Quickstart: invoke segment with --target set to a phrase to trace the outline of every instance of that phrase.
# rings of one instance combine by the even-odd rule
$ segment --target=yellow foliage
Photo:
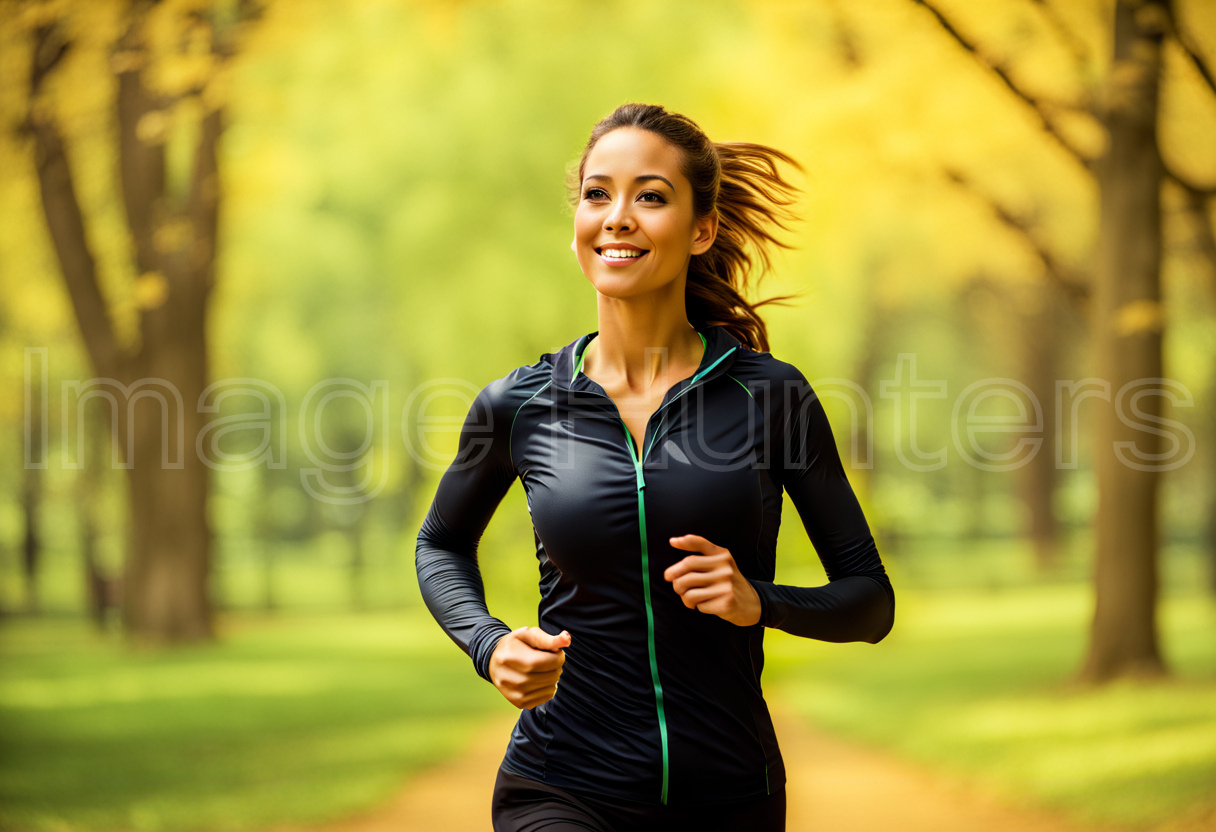
[[[1140,299],[1121,306],[1115,313],[1114,330],[1117,335],[1123,337],[1150,331],[1162,331],[1165,327],[1165,308],[1160,302],[1148,299]]]
[[[149,145],[166,143],[171,124],[170,114],[163,110],[155,110],[145,114],[136,125],[136,136],[142,142]]]
[[[185,218],[175,218],[158,224],[153,236],[153,244],[156,250],[161,253],[171,253],[181,251],[190,245],[194,236],[194,228],[192,222]]]
[[[135,283],[135,300],[139,308],[147,310],[158,308],[167,300],[169,292],[169,285],[164,275],[158,272],[146,272],[138,277]]]
[[[151,8],[143,22],[142,32],[144,43],[150,54],[150,61],[143,80],[150,88],[168,96],[179,96],[202,88],[214,71],[218,61],[212,50],[213,31],[204,14],[214,4],[213,0],[168,0]]]

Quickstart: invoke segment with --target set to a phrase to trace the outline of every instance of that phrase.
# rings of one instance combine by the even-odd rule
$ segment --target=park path
[[[942,777],[890,755],[815,729],[770,698],[770,706],[787,768],[787,832],[1046,832],[1111,832],[1109,826],[1103,829],[1071,823],[1048,813],[1005,804],[978,788]],[[494,716],[463,755],[414,777],[390,803],[365,816],[351,817],[320,827],[277,827],[272,832],[492,832],[489,818],[491,787],[518,712],[513,710]],[[1159,827],[1152,832],[1196,832],[1216,828],[1213,816]]]

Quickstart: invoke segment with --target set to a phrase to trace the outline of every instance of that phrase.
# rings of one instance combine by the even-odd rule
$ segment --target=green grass
[[[480,715],[505,705],[424,611],[263,619],[246,615],[226,617],[226,638],[219,644],[164,653],[130,654],[111,637],[97,637],[78,619],[16,620],[0,626],[0,828],[28,830],[109,829],[162,830],[241,830],[261,828],[283,821],[319,822],[371,807],[395,793],[411,772],[457,753],[472,737]]]
[[[438,628],[408,580],[399,612],[224,612],[221,643],[166,652],[128,653],[114,636],[96,636],[82,618],[62,615],[0,622],[0,828],[18,830],[265,830],[281,822],[316,823],[370,809],[388,799],[414,771],[460,752],[485,714],[508,706]],[[1186,593],[1201,571],[1193,553],[1167,564],[1166,596],[1161,609],[1162,644],[1176,680],[1158,685],[1119,684],[1086,693],[1065,686],[1084,654],[1092,594],[1075,573],[1037,584],[1023,565],[1024,548],[992,542],[981,557],[954,547],[954,569],[943,545],[931,557],[887,559],[898,594],[897,627],[881,644],[830,644],[767,631],[765,690],[828,729],[925,764],[953,777],[980,780],[1016,801],[1047,807],[1113,828],[1144,828],[1211,803],[1216,791],[1216,606],[1205,596]],[[497,550],[489,537],[485,574],[490,609],[512,627],[535,623],[536,561],[528,552]],[[790,550],[779,567],[778,582],[817,586],[826,580],[817,562]],[[345,573],[333,569],[327,580],[342,583]],[[954,584],[932,589],[946,575]]]
[[[1088,587],[1076,584],[1014,587],[993,591],[904,589],[899,593],[896,628],[880,645],[818,643],[771,630],[766,637],[766,694],[783,698],[819,726],[930,765],[948,777],[980,780],[1013,802],[1055,809],[1083,821],[1134,829],[1145,828],[1216,803],[1216,601],[1205,595],[1172,596],[1163,601],[1160,618],[1164,653],[1176,677],[1160,684],[1119,683],[1086,691],[1067,684],[1083,658],[1092,599]]]

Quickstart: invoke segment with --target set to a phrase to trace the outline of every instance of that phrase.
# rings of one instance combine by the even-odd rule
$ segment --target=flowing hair
[[[765,304],[782,302],[800,295],[778,295],[752,304],[743,296],[756,258],[761,266],[757,281],[771,269],[770,247],[794,248],[773,235],[771,225],[789,231],[788,222],[799,219],[787,206],[794,203],[798,188],[782,177],[775,162],[783,161],[803,172],[802,166],[790,156],[770,146],[746,142],[712,142],[692,119],[654,104],[624,103],[596,124],[576,166],[567,169],[567,195],[571,206],[578,206],[587,157],[601,137],[613,130],[627,126],[652,131],[681,152],[681,171],[692,185],[694,215],[699,219],[717,212],[718,228],[714,243],[705,253],[691,256],[686,283],[685,301],[687,316],[696,329],[720,324],[743,343],[758,351],[769,351],[767,328],[757,310]]]

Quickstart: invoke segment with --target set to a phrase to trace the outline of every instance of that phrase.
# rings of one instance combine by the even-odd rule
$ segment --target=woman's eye
[[[603,189],[596,187],[586,189],[583,195],[583,199],[597,199],[606,198],[608,195]],[[666,202],[665,198],[657,192],[647,191],[642,194],[637,198],[655,203],[662,203]],[[653,199],[646,200],[647,197],[652,197]]]

